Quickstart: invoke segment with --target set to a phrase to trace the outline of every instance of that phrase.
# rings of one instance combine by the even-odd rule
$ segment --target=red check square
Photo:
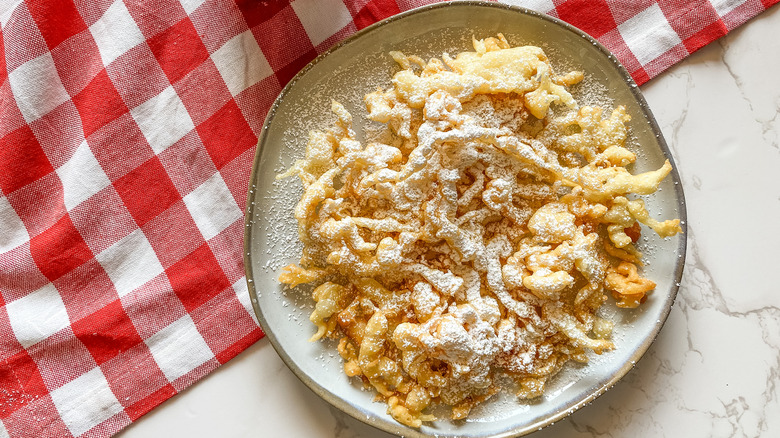
[[[154,157],[149,160],[116,181],[114,185],[121,198],[138,225],[142,226],[171,206],[181,197],[167,174],[158,157]]]
[[[257,138],[252,132],[244,116],[235,101],[231,99],[230,101],[204,122],[196,127],[203,143],[218,170],[248,149],[256,145]]]
[[[280,84],[285,85],[301,70],[318,55],[317,49],[313,49],[307,52],[306,52],[277,71],[276,74]]]
[[[121,115],[129,111],[104,68],[81,92],[73,97],[73,101],[78,110],[80,115],[85,137],[88,137],[98,129],[104,126],[109,122],[117,118]]]
[[[345,7],[349,10],[350,14],[354,17],[359,14],[359,12],[369,4],[373,2],[382,3],[382,0],[354,0],[349,2],[345,2]],[[400,12],[400,8],[397,2],[393,2],[392,8],[398,9]]]
[[[7,74],[7,70],[5,56],[1,56],[0,59],[0,83],[6,82]],[[0,32],[0,53],[5,53],[5,47],[4,40],[2,32]],[[0,135],[2,135],[1,131]]]
[[[26,351],[23,350],[4,359],[0,363],[0,388],[4,388],[0,393],[0,419],[4,419],[33,400],[48,394],[48,390],[35,363]]]
[[[0,174],[0,188],[6,195],[30,183],[41,178],[54,170],[43,150],[30,127],[25,125],[0,139],[0,169],[4,169]]]
[[[130,406],[126,407],[125,411],[129,416],[132,422],[134,421],[150,411],[157,406],[177,393],[173,386],[169,384],[167,384],[148,396],[142,399]]]
[[[59,0],[54,2],[47,0],[28,0],[26,3],[27,7],[42,33],[50,49],[52,49],[68,38],[87,29],[86,25],[72,0]]]
[[[147,41],[148,44],[166,75],[171,83],[177,82],[202,63],[209,58],[209,54],[189,18],[185,18],[175,25],[156,35]]]
[[[713,41],[723,36],[727,33],[727,29],[725,25],[722,21],[718,20],[699,30],[687,38],[682,41],[688,53],[692,53]],[[672,24],[674,28],[674,23],[672,23]]]
[[[248,26],[251,28],[270,19],[289,6],[289,2],[276,0],[261,2],[253,0],[237,0],[236,3]]]
[[[595,38],[597,38],[615,28],[616,24],[611,11],[606,0],[570,0],[556,7],[559,18],[577,27]]]
[[[354,22],[357,28],[358,29],[362,29],[378,21],[401,12],[396,3],[394,2],[389,2],[373,0],[364,5],[358,12],[354,14]]]
[[[93,254],[72,222],[70,216],[66,214],[51,227],[31,239],[30,248],[32,256],[42,273],[50,280],[54,280],[69,272],[89,260],[93,258]]]
[[[174,291],[188,312],[191,312],[227,288],[231,285],[210,248],[205,242],[199,248],[166,270],[169,279]]]
[[[98,365],[102,364],[118,355],[143,342],[124,309],[121,302],[117,299],[90,315],[72,323],[72,327],[75,335],[87,348]]]

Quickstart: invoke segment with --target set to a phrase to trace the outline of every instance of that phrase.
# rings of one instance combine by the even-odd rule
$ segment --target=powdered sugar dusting
[[[513,253],[512,244],[519,236],[511,236],[513,228],[503,221],[496,221],[483,228],[471,229],[469,224],[481,222],[480,215],[499,212],[517,223],[525,223],[532,217],[533,209],[510,204],[513,182],[502,175],[500,158],[493,157],[500,165],[485,171],[491,181],[482,191],[472,191],[488,208],[481,212],[475,210],[459,218],[460,236],[436,249],[451,256],[454,261],[472,261],[486,276],[484,284],[479,281],[469,283],[469,272],[445,261],[439,266],[412,265],[407,269],[425,279],[437,292],[415,286],[412,298],[415,310],[426,322],[414,333],[410,328],[408,342],[416,342],[441,353],[440,359],[448,363],[457,379],[451,389],[453,400],[471,388],[480,388],[491,384],[487,374],[497,354],[519,346],[517,332],[497,336],[494,328],[498,301],[516,314],[530,317],[527,307],[515,300],[502,284],[501,261]],[[333,125],[335,117],[326,110],[334,98],[343,104],[356,118],[354,123],[355,137],[362,142],[384,140],[388,133],[362,116],[363,94],[389,86],[388,63],[384,52],[376,52],[355,63],[342,65],[328,78],[321,80],[305,100],[299,100],[289,112],[295,115],[285,117],[286,125],[280,154],[276,154],[275,171],[280,172],[290,167],[294,158],[300,158],[311,127]],[[409,156],[412,171],[401,175],[409,177],[425,163],[430,163],[432,145],[451,143],[464,144],[513,134],[532,138],[531,133],[522,133],[528,117],[520,100],[508,98],[493,99],[482,96],[462,103],[442,97],[429,99],[425,109],[428,117],[437,124],[458,119],[458,129],[443,130],[434,126],[429,130],[422,126],[418,132],[419,156]],[[264,269],[276,272],[301,250],[301,245],[295,237],[296,227],[290,212],[302,194],[297,183],[292,191],[290,181],[274,181],[265,193],[264,200],[271,207],[261,213],[270,219],[266,232],[268,260]],[[451,163],[441,167],[436,178],[440,188],[440,205],[460,205],[469,192],[456,187],[463,177]],[[572,90],[580,103],[612,104],[604,87],[589,81],[586,74],[586,80]],[[401,210],[415,209],[414,199],[431,197],[413,185],[398,183],[392,191],[404,195],[393,199]],[[427,45],[431,55],[456,52],[469,46],[471,35],[454,31],[448,49],[442,50],[441,43],[433,42]],[[551,229],[534,231],[545,241],[545,232],[551,236],[570,234],[568,220],[544,220]],[[459,161],[485,157],[485,151],[477,148],[450,156],[442,152],[433,159]],[[528,185],[522,188],[523,196],[529,199],[549,198],[555,194],[551,191]],[[447,210],[425,212],[446,235]],[[549,383],[549,396],[555,396],[571,383],[559,383],[560,377]],[[400,252],[384,252],[385,263],[397,264],[404,258]],[[442,308],[439,294],[468,303]],[[480,233],[499,236],[510,235],[510,239],[497,238],[487,244],[476,238]],[[488,301],[481,295],[485,287],[492,290],[498,300]],[[530,367],[533,354],[519,352],[518,358],[528,357],[523,366]],[[536,143],[529,141],[524,147],[543,153]],[[410,41],[408,45],[420,53],[420,45]],[[548,277],[541,288],[554,283]],[[473,187],[481,185],[474,176]],[[572,325],[565,330],[575,330]],[[397,167],[387,170],[399,171]]]

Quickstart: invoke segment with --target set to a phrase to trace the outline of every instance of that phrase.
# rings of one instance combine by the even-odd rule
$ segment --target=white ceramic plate
[[[555,378],[543,399],[530,404],[516,400],[509,392],[475,409],[468,420],[459,422],[440,420],[416,430],[399,424],[386,414],[386,404],[373,402],[374,392],[361,390],[361,383],[345,377],[334,343],[306,341],[316,330],[307,318],[313,307],[309,289],[304,287],[286,291],[276,282],[282,266],[299,261],[300,251],[292,210],[301,193],[300,183],[292,178],[277,182],[274,177],[303,155],[309,130],[331,125],[330,99],[339,100],[354,114],[356,128],[365,122],[362,96],[380,85],[387,86],[393,73],[399,69],[387,54],[391,49],[428,57],[471,49],[471,39],[504,34],[513,46],[531,44],[543,47],[558,71],[583,69],[587,77],[575,95],[583,103],[595,103],[607,106],[625,104],[630,118],[630,146],[640,156],[634,172],[658,168],[664,160],[672,158],[656,123],[633,80],[604,47],[580,31],[556,19],[530,11],[493,3],[455,2],[420,8],[391,18],[363,30],[314,60],[285,87],[269,113],[260,139],[250,183],[245,236],[245,263],[251,300],[265,333],[286,364],[305,384],[331,404],[358,419],[383,430],[408,437],[506,437],[527,434],[560,419],[588,403],[608,389],[632,368],[656,337],[671,308],[682,273],[686,233],[664,240],[645,232],[646,275],[659,285],[644,305],[635,310],[617,310],[611,303],[603,310],[617,322],[614,334],[616,350],[594,358],[587,366],[569,365]],[[677,171],[673,171],[654,196],[645,197],[650,211],[685,220],[684,198]]]

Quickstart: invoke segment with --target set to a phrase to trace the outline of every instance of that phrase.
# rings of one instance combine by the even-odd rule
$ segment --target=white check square
[[[17,339],[22,346],[27,348],[42,341],[61,330],[69,326],[70,322],[65,305],[53,283],[49,283],[38,290],[7,304],[6,308],[11,327]]]
[[[746,0],[710,0],[710,2],[718,14],[718,15],[722,17],[743,4],[746,3]]]
[[[80,145],[70,159],[60,167],[56,171],[63,185],[64,193],[64,202],[67,209],[71,210],[79,204],[109,185],[110,181],[94,156],[85,140]]]
[[[140,229],[133,232],[102,252],[97,255],[96,259],[105,270],[114,285],[119,296],[123,297],[162,273],[164,269],[157,257],[152,247]]]
[[[555,9],[555,5],[553,0],[501,0],[501,3],[522,7],[543,13],[547,13]]]
[[[648,63],[682,42],[679,36],[669,24],[659,5],[654,4],[618,26],[618,31],[638,61],[643,65]]]
[[[159,154],[182,138],[195,128],[194,124],[186,108],[173,87],[169,86],[159,94],[131,110],[131,114],[155,153]]]
[[[232,38],[210,56],[215,64],[231,94],[235,96],[246,89],[273,74],[273,70],[270,66],[251,31],[246,31]]]
[[[291,5],[299,19],[311,41],[315,47],[339,31],[352,21],[352,17],[349,11],[341,0],[294,0]]]
[[[23,1],[18,0],[16,1],[4,1],[0,2],[0,27],[5,28],[12,14],[16,8]],[[3,431],[2,423],[0,421],[0,431]],[[0,433],[0,438],[4,436]]]
[[[190,316],[185,315],[153,335],[145,341],[155,361],[168,380],[172,382],[188,373],[215,356],[200,334]]]
[[[123,409],[110,387],[99,366],[51,392],[52,399],[63,421],[73,435],[78,436],[86,432],[119,412]]]
[[[199,6],[205,2],[205,0],[180,0],[182,6],[185,11],[188,15],[195,11]]]
[[[183,198],[185,204],[205,240],[209,240],[242,217],[242,211],[238,206],[219,172],[218,172]]]
[[[46,53],[23,64],[9,73],[8,79],[13,95],[18,97],[16,103],[25,120],[29,123],[42,117],[70,98],[61,81],[52,57],[50,53]]]
[[[4,230],[0,234],[0,253],[9,251],[21,245],[29,240],[29,235],[24,224],[6,197],[0,197],[0,230]]]
[[[103,16],[94,23],[89,29],[98,47],[104,65],[108,65],[121,55],[137,45],[145,41],[144,37],[122,0],[117,0],[107,9]]]

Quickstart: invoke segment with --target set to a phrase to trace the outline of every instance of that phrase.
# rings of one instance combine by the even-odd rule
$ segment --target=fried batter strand
[[[653,194],[672,167],[667,161],[659,170],[633,175],[626,169],[637,157],[625,147],[629,117],[620,105],[606,115],[602,108],[579,106],[567,89],[585,76],[576,71],[556,76],[546,54],[538,47],[513,47],[501,36],[474,41],[474,51],[428,61],[394,51],[391,55],[403,69],[392,78],[392,86],[364,96],[369,119],[386,125],[391,141],[362,143],[356,138],[351,114],[338,101],[331,104],[337,121],[330,130],[311,132],[305,156],[280,177],[298,175],[306,190],[294,211],[304,249],[299,266],[286,266],[279,281],[292,287],[306,283],[320,284],[312,292],[316,305],[310,319],[318,328],[311,340],[337,337],[346,375],[361,378],[387,405],[390,416],[413,428],[436,419],[424,411],[435,402],[451,406],[453,419],[465,419],[472,408],[500,391],[495,377],[501,372],[516,379],[520,399],[542,396],[547,382],[569,360],[586,362],[589,352],[600,354],[615,347],[609,339],[613,324],[595,314],[612,292],[619,307],[637,307],[656,286],[639,274],[641,255],[635,246],[643,223],[665,238],[681,232],[679,220],[656,221],[650,217],[643,202],[631,196]]]

